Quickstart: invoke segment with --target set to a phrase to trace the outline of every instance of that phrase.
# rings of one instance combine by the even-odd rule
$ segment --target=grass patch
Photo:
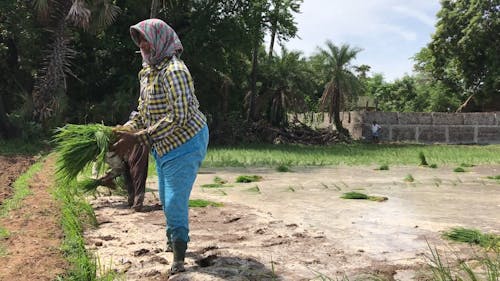
[[[119,274],[113,271],[104,269],[96,257],[90,252],[86,250],[83,235],[83,229],[97,226],[97,221],[92,206],[89,205],[83,197],[81,191],[77,189],[76,181],[73,181],[69,184],[58,181],[53,193],[55,198],[61,202],[61,224],[64,234],[64,238],[62,250],[66,258],[70,264],[70,268],[64,275],[57,278],[58,281],[88,280],[91,281],[107,281],[116,280]],[[98,272],[100,277],[96,277]]]
[[[417,150],[427,155],[432,155],[435,163],[439,165],[458,165],[464,162],[479,164],[500,164],[500,145],[436,145],[414,144],[385,144],[371,145],[358,142],[350,144],[337,144],[330,146],[282,145],[252,144],[237,146],[211,146],[203,163],[203,167],[256,167],[261,166],[276,167],[280,165],[286,165],[290,167],[297,166],[368,165],[383,163],[390,165],[418,165]]]
[[[210,183],[208,184],[204,184],[200,186],[203,188],[222,188],[223,186],[222,184],[218,183]]]
[[[246,191],[254,193],[256,193],[260,194],[261,192],[260,188],[256,185],[250,188],[246,189]]]
[[[9,238],[10,234],[10,232],[6,229],[2,227],[0,227],[0,257],[6,256],[8,254],[7,251],[6,247],[3,244],[3,240]]]
[[[291,172],[290,168],[286,165],[279,165],[276,169],[277,172]]]
[[[473,280],[477,281],[481,280],[494,281],[499,280],[500,276],[500,252],[497,252],[492,255],[483,252],[483,256],[478,256],[474,258],[474,260],[465,261],[461,260],[452,262],[447,257],[443,257],[436,248],[432,248],[428,244],[431,254],[432,255],[427,256],[428,264],[432,274],[432,279],[424,279],[427,280],[452,281]]]
[[[236,180],[237,183],[247,183],[260,181],[262,178],[261,176],[255,175],[240,175],[242,176],[238,176]]]
[[[341,198],[346,199],[366,200],[380,202],[388,200],[388,198],[386,197],[374,196],[370,196],[363,193],[355,192],[347,192],[342,195]]]
[[[453,170],[453,171],[458,173],[465,172],[465,169],[461,167],[458,167]]]
[[[42,140],[34,138],[36,139],[24,140],[20,139],[4,140],[0,140],[0,154],[8,156],[9,155],[35,155],[40,153],[45,154],[44,151],[48,149],[48,145]]]
[[[17,178],[13,185],[13,195],[9,198],[4,201],[0,208],[0,216],[3,217],[7,215],[10,210],[17,209],[20,205],[23,199],[27,196],[31,194],[29,187],[28,181],[33,177],[33,175],[40,171],[43,166],[44,159],[32,165],[28,170]]]
[[[419,157],[420,163],[419,165],[424,166],[428,166],[428,163],[425,156],[424,152],[420,151],[419,153]]]
[[[500,175],[495,175],[497,176],[489,176],[486,178],[496,180],[500,180]]]
[[[217,207],[222,207],[223,205],[223,203],[219,203],[205,200],[201,199],[192,199],[194,200],[189,200],[189,207],[194,208],[201,208],[210,206]]]
[[[493,249],[500,252],[500,236],[493,234],[485,234],[478,230],[474,229],[469,229],[463,228],[457,227],[459,228],[454,228],[447,232],[443,233],[443,237],[454,241],[467,243],[481,246],[481,247],[489,249]]]
[[[405,182],[413,182],[415,181],[414,177],[410,174],[408,174],[404,179]]]
[[[389,170],[389,166],[387,164],[383,164],[385,165],[382,165],[376,169],[374,170],[382,170],[380,171],[385,170]]]

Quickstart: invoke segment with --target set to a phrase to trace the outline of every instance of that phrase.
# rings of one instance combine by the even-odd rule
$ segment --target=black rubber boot
[[[184,264],[185,256],[187,248],[187,242],[181,241],[177,240],[179,241],[175,241],[172,243],[173,253],[173,262],[170,271],[170,275],[185,271]]]
[[[166,231],[166,245],[165,252],[173,252],[172,242],[171,241],[171,237],[169,231]]]

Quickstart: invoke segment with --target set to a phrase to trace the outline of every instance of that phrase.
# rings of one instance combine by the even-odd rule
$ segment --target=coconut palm
[[[51,37],[44,63],[38,74],[33,92],[34,110],[35,117],[43,121],[55,116],[60,112],[66,91],[66,75],[72,75],[70,61],[75,54],[75,52],[70,46],[71,37],[69,33],[70,26],[79,27],[91,32],[95,32],[101,28],[109,25],[114,21],[120,10],[111,0],[94,0],[90,1],[82,0],[35,0],[35,6],[40,22],[45,26]]]
[[[325,87],[320,103],[322,109],[328,108],[330,120],[333,118],[334,124],[338,132],[344,135],[348,135],[348,131],[343,127],[340,118],[341,105],[344,103],[345,99],[351,97],[360,91],[361,85],[357,77],[353,72],[353,68],[350,63],[362,49],[356,48],[352,48],[347,44],[343,44],[339,47],[328,40],[326,42],[327,49],[318,48],[319,54],[323,62],[327,75],[329,79]]]

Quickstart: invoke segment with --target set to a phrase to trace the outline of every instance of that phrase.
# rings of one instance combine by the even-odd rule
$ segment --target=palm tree
[[[110,24],[114,21],[120,10],[111,0],[94,0],[90,1],[82,0],[36,0],[35,5],[40,21],[44,24],[51,37],[44,63],[38,74],[33,92],[34,110],[35,117],[44,122],[50,118],[58,115],[61,111],[62,103],[66,93],[66,75],[74,75],[71,71],[70,65],[71,58],[75,56],[75,52],[70,46],[71,38],[68,31],[70,26],[80,27],[87,31],[94,32]]]
[[[356,48],[352,48],[347,44],[343,44],[339,47],[334,44],[329,40],[326,41],[327,49],[318,48],[327,74],[329,78],[324,90],[320,103],[323,110],[327,106],[330,120],[333,118],[334,124],[337,130],[341,134],[346,135],[350,134],[342,125],[340,118],[341,103],[342,105],[345,99],[350,97],[361,89],[361,85],[358,79],[354,73],[350,64],[351,62],[362,49]]]

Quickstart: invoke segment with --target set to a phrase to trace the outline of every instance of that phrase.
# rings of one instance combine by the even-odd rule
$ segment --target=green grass
[[[452,261],[447,257],[443,257],[435,247],[434,249],[428,244],[431,254],[427,256],[428,262],[427,263],[432,275],[431,279],[424,279],[426,280],[449,281],[463,281],[467,280],[476,281],[497,281],[500,277],[500,252],[496,251],[494,254],[486,253],[482,253],[482,256],[477,255],[476,257],[467,261],[462,260]]]
[[[427,167],[432,168],[434,169],[438,167],[437,164],[433,163],[434,164],[431,164]]]
[[[474,229],[469,229],[459,227],[453,228],[449,231],[443,233],[443,237],[454,241],[461,242],[478,245],[484,248],[491,249],[498,251],[500,251],[500,236],[493,234],[485,234],[478,230]]]
[[[465,168],[464,170],[462,167],[458,167],[453,170],[455,172],[462,173],[460,172],[465,172]]]
[[[388,198],[386,197],[374,196],[370,196],[363,193],[355,192],[347,192],[342,195],[341,198],[346,199],[366,200],[374,201],[378,202],[382,202],[388,200]]]
[[[282,165],[284,164],[280,165],[276,168],[277,173],[278,172],[291,172],[290,168],[286,165]]]
[[[428,166],[428,163],[425,156],[424,152],[420,151],[419,153],[420,165],[423,166]]]
[[[387,164],[383,164],[385,165],[382,165],[378,168],[375,170],[389,170],[389,166]]]
[[[19,208],[22,201],[25,197],[31,194],[29,187],[28,181],[33,177],[33,175],[40,171],[43,166],[43,160],[37,162],[33,165],[24,173],[17,178],[13,185],[13,194],[10,198],[6,199],[0,207],[0,216],[2,217],[7,215],[9,211]]]
[[[261,176],[255,175],[241,175],[236,178],[236,182],[239,183],[247,183],[260,181],[262,178]]]
[[[500,145],[488,145],[484,146],[474,145],[430,145],[408,144],[380,144],[376,145],[357,143],[352,144],[337,144],[330,146],[279,145],[257,145],[226,147],[210,147],[206,158],[203,163],[203,167],[226,167],[233,166],[242,167],[263,166],[276,167],[280,165],[285,165],[290,167],[301,166],[367,165],[381,163],[386,163],[390,165],[419,165],[420,161],[415,155],[419,152],[432,156],[432,161],[438,165],[458,165],[465,161],[474,165],[483,164],[500,164],[500,158],[496,156],[500,154]]]
[[[36,140],[24,141],[20,139],[15,139],[11,140],[0,140],[0,155],[34,155],[38,154],[47,150],[48,146],[44,141],[40,140]]]
[[[486,178],[496,180],[500,180],[500,175],[495,175],[497,176],[489,176]]]
[[[404,179],[405,182],[413,182],[415,181],[414,177],[410,174],[408,174]]]
[[[70,267],[64,275],[59,276],[56,280],[62,281],[86,280],[91,281],[107,281],[116,280],[120,276],[116,272],[104,269],[97,258],[85,248],[85,241],[83,235],[83,229],[97,226],[97,221],[92,206],[88,204],[84,197],[81,196],[81,191],[77,190],[77,186],[75,180],[69,185],[58,182],[52,193],[56,199],[61,202],[61,224],[64,235],[64,239],[62,249],[64,255],[70,264]]]
[[[3,244],[3,240],[9,238],[10,234],[10,232],[6,229],[2,227],[0,227],[0,257],[6,256],[8,254],[7,251],[6,247]]]
[[[223,205],[223,203],[219,203],[205,200],[199,199],[192,199],[194,200],[189,200],[189,207],[194,208],[201,208],[209,206],[218,207],[222,207]]]

